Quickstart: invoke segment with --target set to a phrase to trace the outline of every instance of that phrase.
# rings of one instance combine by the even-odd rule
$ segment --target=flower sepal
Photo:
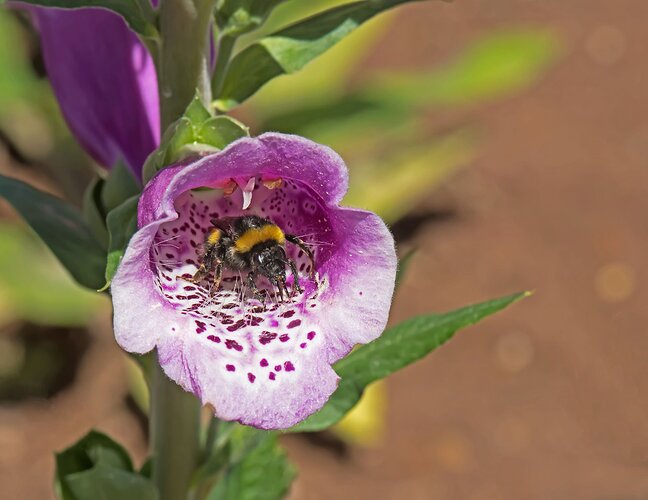
[[[82,208],[84,217],[95,237],[104,249],[109,249],[109,235],[107,225],[107,220],[109,213],[133,196],[138,195],[142,188],[124,162],[118,161],[117,163],[105,178],[99,175],[90,183],[84,194]]]
[[[183,116],[171,125],[163,135],[160,146],[148,156],[143,168],[143,176],[146,183],[160,170],[166,166],[190,158],[204,156],[219,151],[224,148],[230,143],[240,138],[249,136],[249,128],[240,122],[228,116],[214,116],[202,103],[197,95],[188,106]]]
[[[257,29],[264,23],[274,8],[285,0],[224,0],[218,3],[215,13],[215,19],[222,35],[229,36],[238,36]]]

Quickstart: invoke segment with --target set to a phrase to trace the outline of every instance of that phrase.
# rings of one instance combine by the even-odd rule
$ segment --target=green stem
[[[162,0],[159,11],[160,19],[160,46],[158,72],[162,131],[180,117],[197,92],[207,107],[211,100],[211,90],[209,80],[209,36],[213,9],[215,0]],[[157,487],[160,500],[186,500],[191,479],[200,459],[200,402],[193,394],[186,392],[164,374],[159,363],[154,361],[150,376],[151,408],[150,447],[153,458],[153,480]]]
[[[181,116],[197,90],[205,106],[209,106],[211,99],[211,92],[209,72],[209,41],[211,21],[215,0],[162,0],[160,7],[160,22],[161,42],[159,76],[159,85],[162,129],[164,130],[180,116]]]
[[[216,65],[214,71],[214,76],[212,82],[212,93],[214,98],[217,99],[221,93],[225,78],[226,71],[230,61],[232,52],[236,41],[236,37],[229,35],[221,35],[218,40]]]
[[[153,480],[159,490],[159,500],[186,500],[192,475],[200,458],[199,440],[200,430],[200,404],[194,395],[185,391],[165,375],[159,364],[154,362],[151,384],[151,447],[154,458],[153,465]]]
[[[205,442],[203,458],[203,462],[207,461],[212,453],[216,437],[218,433],[218,429],[220,422],[216,417],[212,417],[208,426],[207,431]]]

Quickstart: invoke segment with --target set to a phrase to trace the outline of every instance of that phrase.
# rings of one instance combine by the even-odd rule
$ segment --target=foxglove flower
[[[47,73],[64,116],[72,132],[90,155],[104,167],[110,168],[119,160],[124,160],[139,179],[145,158],[159,145],[160,133],[157,79],[153,62],[148,51],[120,16],[108,10],[98,8],[62,9],[29,6],[18,2],[11,2],[14,6],[25,7],[30,11],[41,38],[42,50]]]
[[[341,158],[328,148],[296,136],[271,133],[252,139],[240,139],[221,152],[162,170],[146,187],[139,202],[138,229],[129,244],[112,285],[115,333],[118,343],[128,352],[145,353],[157,347],[158,359],[168,377],[213,407],[217,417],[267,429],[288,428],[322,407],[336,387],[338,378],[330,365],[348,353],[354,345],[374,340],[385,328],[394,285],[396,262],[393,238],[381,219],[369,212],[337,206],[347,190],[348,172]],[[183,280],[194,274],[201,260],[201,248],[212,219],[253,214],[266,217],[287,232],[301,237],[314,252],[314,278],[310,279],[310,261],[298,247],[286,246],[287,255],[295,260],[303,292],[283,302],[270,292],[264,307],[245,287],[245,276],[225,271],[219,290],[210,290],[210,278],[199,285]],[[272,291],[272,284],[259,282],[260,287]],[[294,278],[288,277],[288,289]]]

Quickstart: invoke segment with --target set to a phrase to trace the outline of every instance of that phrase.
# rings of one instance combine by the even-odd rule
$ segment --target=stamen
[[[281,187],[283,183],[283,182],[282,178],[263,178],[262,181],[263,186],[270,190]]]
[[[234,193],[237,187],[237,183],[232,179],[227,180],[222,186],[224,196],[229,196]]]

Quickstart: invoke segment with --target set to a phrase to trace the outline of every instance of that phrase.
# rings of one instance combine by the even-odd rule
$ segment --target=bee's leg
[[[295,262],[291,259],[288,259],[288,265],[290,266],[291,272],[293,276],[293,285],[290,296],[294,296],[295,291],[298,293],[302,293],[303,289],[301,288]]]
[[[284,292],[283,294],[284,288],[282,288],[282,283],[278,280],[276,280],[276,284],[279,294],[279,298],[281,303],[285,302],[284,301]]]
[[[307,246],[305,242],[298,237],[290,234],[286,234],[285,237],[287,241],[296,245],[305,252],[309,259],[311,267],[310,272],[310,278],[312,279],[315,274],[315,270],[314,257],[311,249]]]
[[[182,276],[178,276],[178,278],[191,283],[196,284],[200,284],[209,273],[209,270],[203,261],[199,268],[193,276],[189,278]]]
[[[247,276],[247,283],[249,287],[252,291],[255,298],[261,302],[265,306],[265,297],[259,290],[256,284],[255,277],[256,279],[257,274],[255,271],[251,271]]]
[[[213,283],[212,295],[218,292],[220,285],[222,277],[223,266],[223,262],[219,259],[217,259],[216,264]]]
[[[213,267],[215,261],[217,262],[221,261],[216,256],[214,247],[209,247],[202,258],[198,269],[195,273],[191,278],[179,277],[182,279],[191,283],[199,284],[206,278]]]

